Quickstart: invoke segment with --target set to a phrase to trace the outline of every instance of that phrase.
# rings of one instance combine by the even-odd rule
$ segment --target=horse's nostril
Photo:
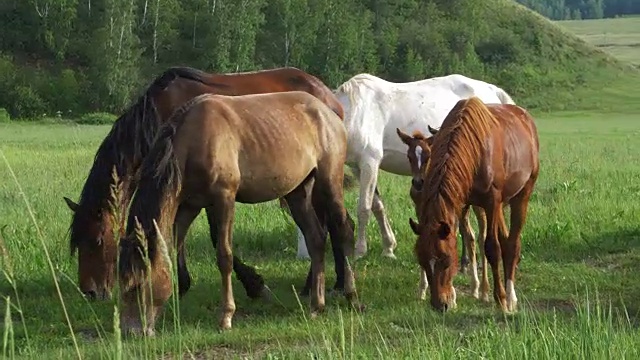
[[[92,290],[88,291],[83,292],[83,294],[90,300],[95,300],[97,296],[97,295],[96,291]]]

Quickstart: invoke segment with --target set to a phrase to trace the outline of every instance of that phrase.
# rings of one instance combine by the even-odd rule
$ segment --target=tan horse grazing
[[[121,323],[124,331],[153,335],[155,319],[171,293],[169,268],[153,221],[157,220],[159,230],[165,239],[170,239],[174,222],[178,229],[185,231],[203,207],[212,208],[212,223],[217,241],[217,263],[222,277],[222,312],[219,325],[223,329],[230,329],[236,307],[232,290],[232,238],[235,203],[259,203],[285,197],[295,221],[304,234],[311,257],[312,278],[311,307],[313,314],[324,310],[324,250],[327,231],[342,246],[344,254],[351,256],[354,250],[354,228],[343,204],[343,180],[347,149],[345,129],[340,118],[319,100],[303,91],[231,97],[216,95],[200,95],[176,112],[160,130],[156,141],[141,166],[138,191],[132,202],[127,224],[127,236],[120,241],[119,270],[123,309]],[[355,300],[355,280],[348,262],[344,256],[345,294],[351,305]],[[137,240],[145,237],[151,266],[147,268],[141,254],[145,246]],[[145,317],[141,317],[137,300],[142,295]]]
[[[296,90],[308,92],[318,98],[343,119],[344,113],[342,106],[331,90],[316,77],[296,68],[290,67],[231,74],[212,74],[188,67],[170,67],[155,79],[142,95],[118,119],[97,150],[94,161],[82,190],[78,204],[65,197],[65,201],[73,213],[70,229],[70,246],[71,254],[78,252],[79,289],[90,299],[109,299],[114,284],[117,249],[116,240],[123,235],[118,233],[123,224],[112,224],[110,204],[123,214],[137,185],[134,175],[146,155],[157,132],[175,110],[197,95],[209,93],[225,95],[241,95],[292,91]],[[233,267],[249,298],[257,298],[264,294],[264,280],[254,269],[235,257]],[[184,254],[179,246],[178,261],[178,279],[180,296],[190,289],[191,279]],[[114,167],[122,183],[121,195],[116,199],[111,199],[112,173]],[[206,208],[212,242],[215,246],[212,209]],[[344,286],[342,274],[338,273],[335,287],[341,290]],[[307,293],[310,285],[308,281],[302,292]]]
[[[479,98],[473,97],[458,102],[449,113],[434,138],[425,179],[425,190],[419,199],[420,213],[419,224],[410,219],[411,228],[418,236],[414,249],[421,267],[426,271],[431,296],[430,303],[436,309],[445,311],[456,306],[456,292],[452,282],[457,270],[457,253],[455,229],[454,225],[467,203],[482,207],[487,213],[487,236],[485,242],[485,254],[492,269],[494,284],[494,298],[504,312],[516,311],[515,272],[520,256],[521,241],[520,236],[525,223],[529,199],[537,180],[539,169],[539,144],[536,126],[533,119],[527,111],[515,105],[503,104],[484,104]],[[511,207],[510,229],[507,233],[503,210],[505,203]],[[502,283],[499,267],[502,260],[506,284]]]
[[[486,235],[486,215],[483,208],[476,206],[472,206],[479,226],[478,242],[481,250],[482,272],[482,283],[479,282],[475,242],[476,241],[469,218],[469,205],[463,208],[461,215],[462,221],[457,220],[463,243],[461,259],[461,272],[465,274],[465,259],[471,266],[471,292],[473,297],[489,301],[489,289],[487,263],[484,253],[484,243]],[[410,197],[413,202],[417,217],[421,218],[419,211],[419,200],[424,188],[424,179],[431,155],[431,147],[434,137],[427,137],[419,131],[415,131],[411,137],[399,129],[396,129],[398,136],[408,147],[407,151],[412,177],[410,192]],[[421,272],[418,295],[421,300],[425,300],[428,285],[426,272],[422,269]],[[434,135],[436,131],[428,126],[429,131]],[[469,254],[470,260],[468,259],[467,254]]]

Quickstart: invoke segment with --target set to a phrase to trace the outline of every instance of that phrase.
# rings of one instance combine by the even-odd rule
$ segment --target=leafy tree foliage
[[[556,97],[547,90],[557,86],[566,89],[585,79],[582,69],[592,69],[597,60],[591,60],[583,43],[569,41],[565,34],[510,0],[82,0],[0,0],[0,20],[3,26],[0,42],[0,108],[6,108],[13,117],[34,117],[61,112],[66,115],[106,111],[118,113],[163,69],[176,65],[192,66],[211,72],[235,72],[293,65],[315,75],[332,88],[360,72],[370,72],[392,81],[407,81],[458,73],[496,83],[509,91],[524,105],[545,106],[541,96]],[[640,0],[517,0],[551,18],[591,18],[640,12]]]

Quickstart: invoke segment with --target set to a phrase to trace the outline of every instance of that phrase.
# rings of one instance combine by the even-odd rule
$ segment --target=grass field
[[[614,56],[622,60],[640,67],[640,17],[624,17],[622,18],[616,18],[592,20],[579,20],[561,21],[557,22],[589,43]]]
[[[356,263],[358,293],[369,309],[360,315],[348,312],[344,299],[329,298],[326,315],[310,321],[305,298],[299,303],[291,287],[300,288],[309,263],[295,259],[296,245],[294,222],[273,203],[239,206],[234,231],[235,252],[259,268],[276,296],[270,303],[249,300],[235,278],[234,286],[238,308],[232,332],[219,334],[216,327],[221,285],[203,214],[193,226],[188,239],[188,260],[193,280],[192,288],[177,307],[166,308],[155,339],[126,339],[119,343],[114,332],[114,302],[87,303],[76,290],[76,259],[69,256],[67,230],[71,215],[62,199],[63,194],[77,199],[97,146],[109,129],[103,126],[0,124],[0,225],[3,276],[0,287],[4,302],[3,355],[8,358],[75,358],[74,336],[83,358],[156,358],[160,357],[213,358],[441,358],[638,358],[640,354],[640,283],[636,278],[640,270],[640,192],[638,155],[640,127],[635,113],[569,113],[540,115],[537,120],[541,143],[541,174],[531,202],[516,285],[520,313],[505,318],[493,306],[468,297],[468,277],[459,274],[455,281],[459,291],[458,309],[442,316],[415,298],[419,271],[411,251],[415,240],[406,221],[414,213],[407,193],[408,179],[383,173],[379,186],[399,242],[398,261],[380,258],[380,235],[373,221],[369,224],[370,254]],[[67,324],[43,247],[47,247],[72,326],[74,338]],[[347,198],[347,207],[354,213],[357,193],[351,191]],[[328,286],[333,286],[332,260],[327,263]],[[33,210],[35,224],[27,209],[27,203]],[[17,178],[14,182],[5,158]],[[179,328],[172,320],[179,315]]]

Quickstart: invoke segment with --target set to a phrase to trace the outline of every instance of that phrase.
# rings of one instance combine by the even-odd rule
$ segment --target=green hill
[[[333,88],[358,72],[369,72],[392,81],[407,81],[454,73],[460,73],[495,83],[508,90],[519,104],[541,110],[570,109],[613,109],[634,93],[631,88],[640,78],[637,70],[597,49],[557,25],[513,1],[501,0],[252,0],[216,2],[166,0],[159,2],[112,0],[93,0],[89,9],[84,2],[67,1],[45,13],[36,10],[30,2],[1,2],[0,21],[5,24],[0,45],[0,107],[6,108],[13,117],[31,117],[59,112],[73,117],[93,110],[119,113],[138,92],[167,66],[187,65],[213,72],[243,71],[287,65],[298,67],[316,75]]]

